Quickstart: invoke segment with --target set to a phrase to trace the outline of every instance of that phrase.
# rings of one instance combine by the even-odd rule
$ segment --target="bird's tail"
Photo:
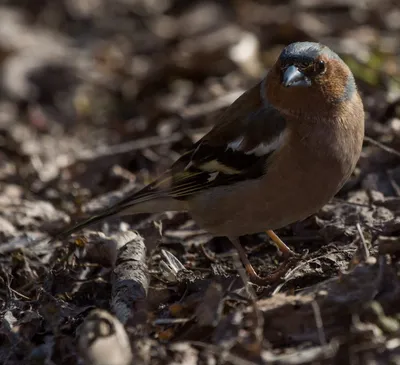
[[[77,232],[86,227],[91,226],[91,225],[102,221],[106,219],[115,215],[118,215],[119,211],[111,208],[97,215],[95,215],[57,234],[57,235],[53,237],[52,241],[57,240],[62,240],[66,238],[70,235]]]
[[[148,185],[136,193],[130,194],[111,206],[93,216],[62,231],[54,236],[50,241],[61,240],[66,238],[70,235],[79,231],[84,228],[96,223],[100,222],[110,217],[119,215],[141,213],[141,212],[146,213],[150,209],[145,205],[159,198],[159,193],[152,188],[154,183]],[[155,207],[151,207],[151,209],[156,209]]]
[[[61,232],[54,237],[51,241],[64,239],[70,235],[82,229],[91,225],[102,221],[109,217],[142,213],[152,213],[166,211],[178,211],[187,210],[185,201],[173,199],[162,192],[157,192],[152,190],[152,186],[149,185],[142,190],[121,200],[121,201],[105,210]]]

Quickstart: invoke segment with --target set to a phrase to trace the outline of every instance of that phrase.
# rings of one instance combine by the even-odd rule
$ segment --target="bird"
[[[65,237],[92,224],[113,216],[170,211],[187,211],[198,224],[214,236],[226,236],[237,250],[251,282],[260,285],[272,284],[281,278],[293,264],[293,260],[297,255],[275,234],[274,230],[305,219],[318,211],[340,190],[355,168],[361,153],[364,135],[364,107],[352,72],[343,60],[327,46],[313,42],[297,42],[286,45],[264,78],[244,93],[215,118],[214,127],[179,158],[161,175],[142,189],[125,197],[105,210],[62,232],[58,237]],[[260,276],[252,266],[239,240],[240,236],[266,232],[286,259],[277,270],[265,276]]]

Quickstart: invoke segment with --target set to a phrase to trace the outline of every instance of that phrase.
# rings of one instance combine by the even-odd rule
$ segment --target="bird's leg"
[[[289,258],[281,265],[274,271],[267,276],[263,277],[259,276],[255,271],[248,258],[246,253],[240,243],[238,238],[234,238],[230,237],[229,239],[237,250],[240,258],[249,276],[251,282],[256,284],[262,286],[274,283],[280,280],[285,274],[295,263],[298,260],[296,255],[296,260]],[[290,252],[292,252],[287,246],[283,244]]]
[[[296,253],[291,250],[274,232],[273,230],[267,230],[266,232],[267,234],[271,239],[274,243],[278,249],[282,254],[285,259],[290,259],[288,258],[292,257],[296,256]]]

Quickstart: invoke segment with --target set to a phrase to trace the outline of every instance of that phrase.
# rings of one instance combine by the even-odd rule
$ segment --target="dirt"
[[[400,36],[400,11],[395,0],[365,2],[345,0],[241,1],[61,0],[43,1],[3,0],[0,10],[0,328],[0,364],[100,364],[98,357],[86,351],[91,342],[84,342],[89,320],[98,321],[93,309],[103,309],[115,315],[124,325],[113,327],[127,334],[125,363],[146,364],[337,364],[400,364]],[[249,283],[230,243],[222,237],[214,238],[199,227],[187,213],[144,214],[107,220],[69,238],[48,242],[50,238],[70,224],[92,214],[130,192],[137,191],[166,169],[177,157],[209,130],[216,115],[264,75],[285,45],[298,40],[320,41],[338,52],[353,70],[366,110],[366,136],[360,160],[351,178],[332,201],[312,217],[276,232],[302,259],[280,282],[263,288]],[[115,274],[122,245],[121,232],[137,231],[145,240],[147,261],[139,265],[151,281],[128,307],[129,319],[125,323],[114,309]],[[268,274],[283,261],[265,233],[240,238],[257,273]]]

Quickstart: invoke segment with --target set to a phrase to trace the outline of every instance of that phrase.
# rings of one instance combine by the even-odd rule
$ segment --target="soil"
[[[45,0],[39,1],[3,0],[0,9],[0,364],[238,364],[400,364],[400,11],[396,0],[367,1],[335,0],[264,1],[260,0],[158,0]],[[302,258],[279,283],[262,287],[250,283],[228,240],[205,233],[186,213],[143,214],[110,219],[65,239],[49,241],[58,232],[148,184],[212,127],[216,115],[264,76],[285,44],[301,40],[320,41],[340,54],[354,72],[366,111],[366,135],[362,155],[351,178],[329,204],[311,217],[275,232]],[[284,261],[265,233],[240,238],[256,271],[264,276]],[[102,327],[95,336],[91,324],[110,323],[112,343],[97,346]]]

